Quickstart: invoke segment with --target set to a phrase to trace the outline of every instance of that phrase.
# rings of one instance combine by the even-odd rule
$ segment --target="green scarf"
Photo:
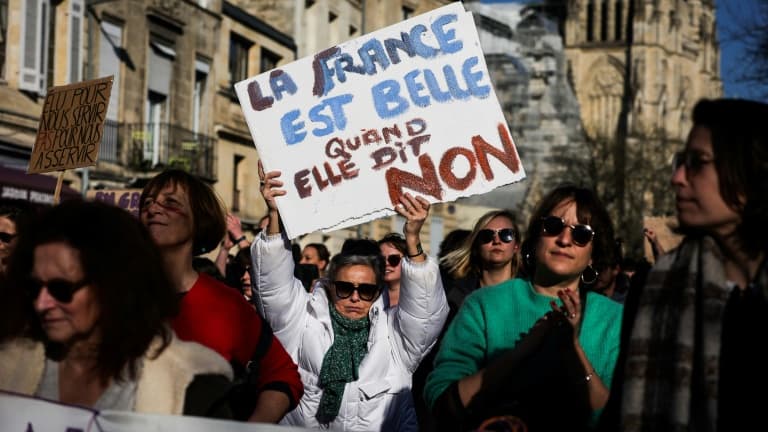
[[[346,383],[358,380],[358,368],[367,351],[367,343],[369,332],[369,320],[367,316],[360,319],[354,320],[343,317],[331,303],[330,308],[331,319],[335,337],[332,345],[324,357],[319,378],[319,384],[323,391],[316,417],[319,423],[328,424],[338,415]]]

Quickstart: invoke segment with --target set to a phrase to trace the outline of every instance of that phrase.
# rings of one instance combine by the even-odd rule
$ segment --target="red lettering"
[[[492,180],[494,176],[489,164],[487,155],[490,153],[505,165],[508,169],[514,173],[518,172],[520,168],[520,164],[519,159],[512,143],[512,140],[504,124],[499,123],[498,128],[499,134],[504,151],[495,148],[487,142],[479,135],[473,136],[471,141],[476,153],[478,162],[487,180]]]
[[[296,172],[294,179],[294,185],[296,188],[300,198],[305,198],[311,196],[312,189],[310,184],[309,177],[310,171],[306,169]]]
[[[445,152],[441,160],[439,168],[440,175],[443,181],[451,188],[455,190],[465,190],[474,180],[476,176],[476,162],[474,154],[468,149],[459,147],[454,147]],[[455,160],[459,155],[465,157],[469,163],[470,168],[466,175],[462,178],[458,178],[452,170],[453,164]]]
[[[264,97],[259,85],[255,80],[250,82],[247,86],[247,90],[251,104],[252,108],[256,111],[261,111],[268,108],[272,106],[274,102],[274,98],[270,96]]]
[[[393,206],[397,205],[403,192],[403,188],[408,188],[422,194],[431,196],[438,200],[442,198],[442,191],[434,164],[429,156],[425,154],[419,157],[419,163],[422,173],[421,177],[404,171],[394,167],[390,168],[386,171],[385,176],[387,182],[390,199]]]

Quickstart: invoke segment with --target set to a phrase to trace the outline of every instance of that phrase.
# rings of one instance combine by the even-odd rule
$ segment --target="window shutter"
[[[170,95],[170,81],[173,70],[173,61],[176,55],[175,51],[171,47],[152,40],[150,44],[148,88],[152,91],[165,96]]]
[[[41,4],[41,0],[23,0],[23,15],[21,45],[22,62],[21,62],[19,88],[25,90],[39,93],[41,89],[40,83],[41,77],[40,71],[42,50],[40,45],[41,41],[41,24],[42,19]]]
[[[119,111],[120,77],[120,60],[117,54],[116,50],[122,47],[122,27],[106,21],[101,22],[101,28],[99,44],[99,77],[104,77],[114,75],[114,79],[106,118],[112,120],[117,120]]]
[[[70,0],[69,28],[70,32],[69,51],[68,61],[69,63],[69,82],[72,83],[82,81],[82,63],[83,41],[82,42],[84,9],[83,0]]]

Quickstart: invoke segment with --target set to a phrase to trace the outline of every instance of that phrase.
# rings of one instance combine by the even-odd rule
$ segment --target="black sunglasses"
[[[573,243],[579,246],[586,246],[594,237],[595,233],[591,226],[586,224],[582,224],[572,225],[566,224],[564,219],[556,216],[548,216],[543,218],[542,219],[542,229],[544,234],[550,236],[557,236],[567,227],[571,229],[571,236]]]
[[[346,281],[334,281],[333,283],[335,287],[336,295],[339,299],[345,299],[350,297],[356,289],[360,298],[360,299],[366,301],[371,301],[376,297],[379,291],[378,286],[374,284],[362,283],[359,284]]]
[[[388,264],[392,267],[396,267],[400,262],[402,258],[402,256],[397,254],[391,254],[385,257]]]
[[[486,244],[492,242],[498,233],[499,240],[505,243],[509,243],[517,238],[517,233],[515,229],[511,228],[494,229],[485,229],[479,230],[476,238],[480,244]]]
[[[26,283],[26,290],[31,299],[37,299],[44,285],[47,289],[48,293],[57,301],[61,303],[67,303],[71,302],[75,293],[90,282],[86,279],[76,282],[74,282],[62,279],[53,279],[45,282],[31,277]]]
[[[702,154],[694,151],[682,151],[674,154],[673,163],[673,171],[677,171],[681,166],[685,166],[687,172],[695,174],[699,172],[703,167],[703,166],[714,162],[714,159],[708,159],[702,158]]]
[[[0,241],[4,242],[5,243],[9,243],[18,235],[4,232],[0,232]]]

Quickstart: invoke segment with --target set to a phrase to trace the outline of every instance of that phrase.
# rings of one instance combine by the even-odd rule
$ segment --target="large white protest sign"
[[[422,195],[431,202],[452,201],[460,197],[482,193],[522,179],[525,175],[490,80],[472,17],[458,2],[364,36],[236,84],[235,88],[254,141],[266,170],[281,170],[287,195],[276,200],[289,238],[313,231],[333,229],[393,214],[393,208],[404,192]]]
[[[0,392],[0,431],[37,432],[206,432],[214,431],[221,432],[297,432],[311,430],[303,428],[208,419],[199,417],[146,414],[112,410],[94,411],[87,409],[9,393]]]

